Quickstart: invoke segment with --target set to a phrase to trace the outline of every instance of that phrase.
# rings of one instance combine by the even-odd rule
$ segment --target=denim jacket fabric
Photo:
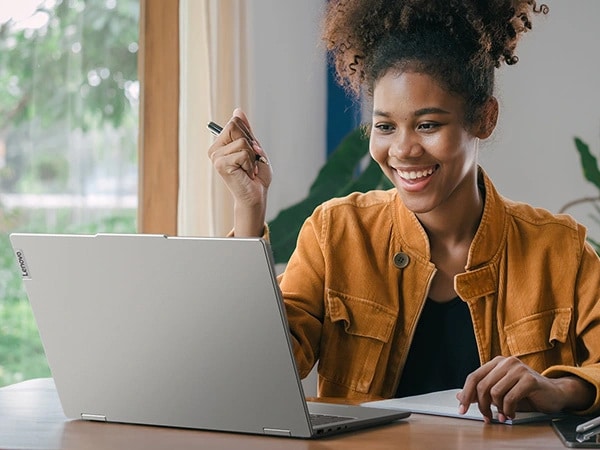
[[[415,329],[436,269],[431,260],[427,235],[415,215],[404,206],[396,190],[373,191],[331,200],[318,207],[302,228],[296,249],[279,281],[284,298],[298,369],[304,378],[318,362],[318,395],[344,397],[364,401],[394,396]],[[485,191],[485,204],[481,223],[471,245],[465,272],[455,276],[455,290],[470,309],[481,364],[498,355],[514,355],[532,368],[550,377],[575,374],[596,386],[596,399],[589,413],[600,405],[600,260],[585,238],[585,228],[566,215],[554,215],[545,210],[510,201],[500,196],[485,173],[480,168],[480,181]],[[405,261],[393,260],[399,252]]]

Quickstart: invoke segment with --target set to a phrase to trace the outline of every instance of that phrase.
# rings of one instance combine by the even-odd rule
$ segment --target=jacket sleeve
[[[319,348],[324,317],[324,286],[325,262],[322,247],[323,240],[321,235],[322,225],[323,207],[318,207],[310,218],[306,220],[300,232],[295,250],[290,259],[283,274],[279,276],[279,282],[285,303],[288,321],[294,349],[294,353],[300,376],[304,378],[309,374],[319,357]]]
[[[270,239],[270,230],[268,225],[265,221],[264,225],[262,238],[269,242]],[[235,237],[235,230],[233,229],[227,233],[226,237],[231,238],[231,237]]]
[[[577,277],[574,305],[576,322],[575,327],[577,351],[577,366],[562,365],[552,366],[545,370],[542,374],[548,377],[554,378],[571,375],[577,376],[585,380],[595,387],[596,393],[594,402],[587,410],[577,412],[583,414],[588,414],[600,409],[600,259],[589,243],[584,243],[583,250]]]

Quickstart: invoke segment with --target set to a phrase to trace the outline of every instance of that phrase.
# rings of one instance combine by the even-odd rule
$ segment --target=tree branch
[[[600,196],[598,197],[585,197],[571,201],[565,204],[559,211],[559,213],[563,213],[568,209],[578,204],[590,202],[596,202],[600,201]]]
[[[15,108],[10,111],[4,116],[4,120],[0,124],[0,135],[4,135],[8,129],[14,117],[15,117],[22,111],[26,108],[31,96],[28,92],[21,97],[21,98]]]

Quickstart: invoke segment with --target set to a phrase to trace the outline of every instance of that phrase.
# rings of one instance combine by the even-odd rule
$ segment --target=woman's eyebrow
[[[413,114],[414,117],[430,114],[451,114],[450,111],[445,110],[441,108],[435,107],[426,107],[428,108],[423,108],[415,111]]]
[[[389,118],[391,115],[388,113],[380,110],[374,109],[372,113],[372,116],[375,116]]]
[[[451,112],[441,108],[435,107],[428,107],[422,108],[417,110],[413,112],[413,116],[417,117],[429,114],[451,114]],[[374,109],[372,114],[373,116],[389,118],[391,115],[390,113],[383,111]]]

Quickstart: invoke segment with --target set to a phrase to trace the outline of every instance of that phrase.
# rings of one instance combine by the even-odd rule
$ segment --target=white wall
[[[324,48],[320,44],[319,22],[324,4],[322,0],[253,0],[247,2],[250,23],[249,30],[251,52],[249,56],[251,79],[254,88],[250,102],[252,110],[248,112],[255,134],[268,154],[274,170],[274,178],[269,192],[268,219],[273,218],[279,210],[304,198],[319,169],[325,161],[326,148],[326,65]]]
[[[526,202],[557,212],[567,202],[586,195],[598,195],[597,189],[583,179],[578,155],[573,144],[573,137],[578,136],[591,145],[594,155],[600,154],[600,53],[596,48],[600,42],[600,0],[545,0],[550,8],[549,14],[535,16],[532,31],[524,36],[516,50],[520,60],[515,66],[503,66],[497,73],[497,93],[501,109],[498,127],[491,138],[482,145],[481,162],[503,194],[512,199]],[[255,86],[249,114],[255,130],[272,161],[275,175],[270,193],[268,218],[272,218],[281,209],[303,198],[324,160],[326,136],[325,132],[326,76],[324,51],[319,40],[319,24],[323,0],[252,0],[247,3],[250,16],[251,82]],[[590,207],[578,207],[569,211],[576,219],[590,227],[590,233],[600,239],[600,230],[589,217]]]
[[[596,0],[545,0],[550,9],[547,16],[539,15],[534,18],[532,30],[524,36],[517,48],[518,64],[499,69],[497,81],[497,93],[501,107],[499,125],[491,139],[482,147],[481,162],[496,184],[501,193],[510,198],[546,208],[556,213],[568,201],[585,196],[598,195],[598,190],[583,178],[579,158],[572,139],[576,135],[589,144],[594,155],[600,156],[600,53],[597,48],[600,41],[600,2]],[[589,218],[590,206],[574,208],[568,212],[590,228],[590,234],[600,240],[600,228]]]
[[[256,135],[267,152],[274,171],[274,176],[269,193],[267,220],[273,218],[278,211],[304,198],[318,171],[325,161],[326,147],[326,127],[327,77],[325,53],[320,40],[320,20],[324,0],[253,0],[247,2],[250,19],[249,31],[251,52],[249,56],[251,78],[254,88],[250,101],[252,108],[248,113]],[[303,382],[305,395],[316,396],[316,368]]]

